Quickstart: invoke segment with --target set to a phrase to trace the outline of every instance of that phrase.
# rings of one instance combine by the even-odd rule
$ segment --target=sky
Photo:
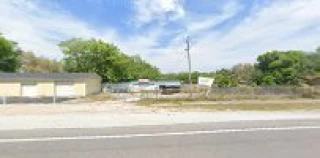
[[[254,63],[258,55],[273,50],[295,50],[314,51],[320,44],[320,0],[0,0],[0,31],[5,37],[18,42],[20,47],[26,51],[33,51],[36,55],[59,60],[64,57],[58,46],[59,42],[73,38],[82,38],[86,39],[95,38],[117,45],[121,51],[129,55],[139,55],[145,60],[158,67],[163,72],[179,72],[187,70],[186,46],[185,39],[190,35],[192,67],[192,71],[214,71],[221,68],[227,68],[239,63]]]

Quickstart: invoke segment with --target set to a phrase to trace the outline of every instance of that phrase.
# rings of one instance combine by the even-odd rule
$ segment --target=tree
[[[310,69],[309,68],[307,59],[305,55],[302,51],[271,51],[259,56],[257,60],[259,62],[255,65],[256,71],[254,77],[255,82],[259,85],[299,85],[302,81],[302,77],[308,73]]]
[[[106,43],[101,40],[92,39],[88,40],[80,39],[72,39],[60,43],[60,47],[65,55],[64,59],[64,69],[68,72],[91,72],[96,73],[102,77],[104,81],[109,82],[117,82],[130,79],[149,78],[153,79],[160,75],[160,71],[155,67],[144,61],[139,56],[135,56],[131,57],[126,55],[119,50],[118,47],[112,44]]]
[[[319,73],[320,71],[320,51],[319,53],[309,54],[307,55],[309,63],[313,70]]]
[[[215,77],[214,83],[219,87],[236,87],[238,84],[237,78],[236,77],[231,70],[226,69],[222,69],[222,70],[217,71]]]
[[[63,71],[61,63],[54,60],[47,59],[42,57],[37,57],[31,52],[23,52],[22,55],[21,64],[22,62],[21,71],[24,72],[29,72],[48,73],[56,73],[61,72]]]
[[[128,57],[127,61],[128,60],[129,61],[127,65],[128,78],[133,79],[139,79],[143,78],[152,79],[158,79],[161,75],[159,69],[143,60],[139,55],[135,55],[135,56]]]
[[[18,48],[16,43],[8,40],[6,39],[0,34],[0,71],[7,72],[15,72],[19,69],[20,65],[19,56],[20,56],[20,52]]]
[[[253,65],[252,65],[248,63],[241,63],[239,64],[238,64],[232,67],[232,72],[235,76],[237,80],[239,83],[240,84],[244,84],[248,85],[251,84],[253,72],[254,72],[254,68]]]
[[[60,46],[65,56],[64,61],[64,69],[68,72],[87,72],[96,73],[102,77],[104,81],[108,81],[113,82],[118,81],[122,78],[126,78],[126,69],[124,64],[128,62],[124,60],[124,56],[117,47],[111,44],[105,43],[100,40],[90,39],[92,40],[74,39],[69,40],[60,43]]]
[[[308,64],[309,62],[311,67],[315,72],[320,73],[320,47],[318,47],[315,52],[307,53],[306,54],[306,55],[308,59]]]

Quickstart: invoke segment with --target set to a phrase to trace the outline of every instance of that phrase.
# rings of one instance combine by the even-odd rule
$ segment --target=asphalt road
[[[187,158],[228,158],[232,157],[243,158],[320,158],[320,120],[306,120],[304,121],[259,121],[224,123],[191,124],[168,126],[147,126],[120,128],[86,129],[54,129],[19,131],[0,131],[0,158],[70,158],[86,158],[90,157],[97,158],[127,158]]]

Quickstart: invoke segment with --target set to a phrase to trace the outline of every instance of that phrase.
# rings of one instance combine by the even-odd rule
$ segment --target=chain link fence
[[[74,100],[74,98],[67,98],[55,97],[57,98],[51,97],[19,97],[4,96],[0,97],[0,105],[13,104],[55,104],[67,102],[71,100]]]
[[[209,95],[206,97],[209,99],[223,100],[226,99],[258,99],[289,98],[315,98],[319,96],[319,90],[320,90],[315,87],[288,87],[278,86],[275,86],[271,87],[243,87],[225,88],[221,88],[217,87],[211,88]]]
[[[262,100],[267,99],[279,99],[286,98],[290,99],[309,98],[315,99],[320,97],[320,87],[307,87],[285,86],[281,86],[259,87],[234,87],[230,88],[214,87],[210,88],[206,87],[198,87],[197,85],[193,85],[190,89],[189,85],[183,85],[180,93],[175,93],[171,95],[167,95],[157,94],[157,97],[151,93],[145,95],[144,99],[146,98],[151,99],[155,98],[162,99],[180,99],[211,100],[213,101],[218,100],[254,100],[258,99]],[[189,93],[191,89],[192,96]]]
[[[310,98],[320,98],[320,86],[307,87],[287,86],[251,87],[234,87],[230,88],[214,87],[209,88],[207,87],[201,87],[197,85],[194,85],[190,88],[188,84],[182,85],[180,90],[173,93],[163,93],[161,89],[151,90],[142,90],[138,92],[133,92],[130,88],[129,83],[108,84],[103,84],[103,92],[108,94],[114,99],[124,101],[137,101],[143,99],[150,99],[187,100],[203,100],[220,101],[227,100],[257,100],[278,99],[287,98],[291,99]],[[192,93],[192,97],[189,93],[191,89]]]

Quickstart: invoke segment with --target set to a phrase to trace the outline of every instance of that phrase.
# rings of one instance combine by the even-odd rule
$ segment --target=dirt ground
[[[233,110],[238,109],[239,105],[240,106],[249,105],[242,109],[246,111],[250,108],[253,108],[252,105],[260,106],[262,105],[267,106],[276,106],[287,105],[286,109],[292,105],[292,107],[298,107],[295,105],[316,105],[316,107],[320,106],[320,100],[287,100],[265,101],[219,101],[215,102],[209,101],[185,102],[181,103],[184,105],[178,107],[174,105],[176,103],[161,103],[155,104],[151,106],[142,106],[135,102],[117,101],[92,101],[74,100],[69,102],[54,104],[50,103],[22,104],[16,104],[0,105],[0,115],[43,115],[66,114],[78,114],[80,113],[89,114],[143,114],[157,113],[180,112],[208,112],[218,110],[218,111]],[[221,109],[214,109],[216,105]],[[232,109],[228,109],[229,106]],[[241,111],[241,107],[239,110]]]
[[[119,101],[96,101],[98,102],[82,103],[68,103],[50,104],[52,103],[44,104],[43,103],[37,104],[18,104],[0,105],[0,115],[44,115],[61,114],[70,113],[68,114],[77,113],[104,113],[115,114],[138,113],[148,113],[155,112],[154,108],[143,107],[139,106],[135,106],[135,104],[126,102],[126,103]]]

